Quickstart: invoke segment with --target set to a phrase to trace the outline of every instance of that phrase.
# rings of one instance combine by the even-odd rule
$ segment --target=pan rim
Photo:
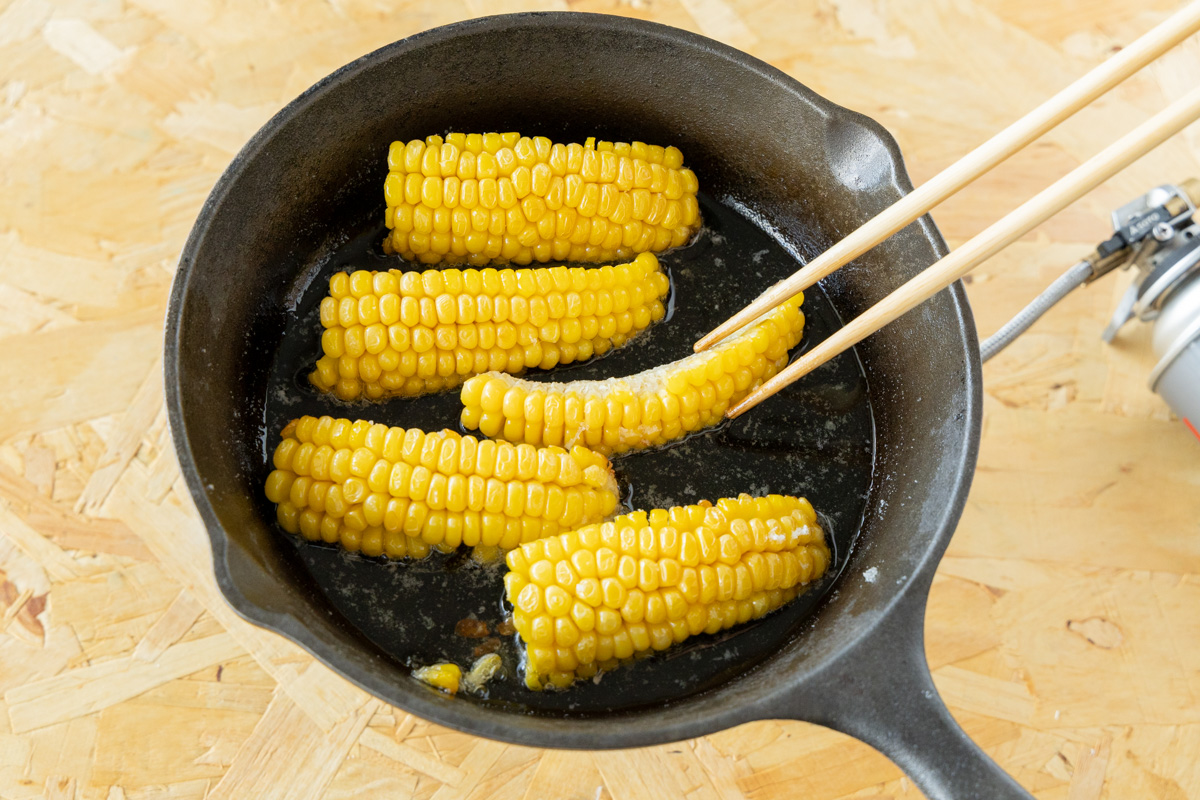
[[[184,388],[180,382],[178,359],[183,309],[197,253],[214,218],[244,170],[284,124],[342,81],[407,51],[466,34],[535,24],[574,27],[581,21],[709,52],[792,93],[826,119],[836,116],[864,127],[883,148],[894,169],[890,184],[901,195],[913,190],[898,146],[893,137],[875,120],[831,102],[776,68],[731,47],[699,35],[657,23],[609,15],[580,12],[532,12],[475,18],[424,31],[378,48],[327,75],[273,115],[238,152],[209,193],[181,253],[165,319],[164,370],[169,422],[182,474],[209,536],[218,586],[234,610],[247,621],[283,635],[354,684],[417,715],[463,731],[516,744],[587,749],[606,749],[658,744],[698,736],[768,716],[774,700],[794,687],[787,686],[760,693],[752,702],[705,712],[703,694],[677,699],[654,709],[640,709],[601,718],[560,718],[520,714],[468,703],[431,692],[406,690],[368,670],[346,667],[335,651],[292,614],[269,611],[246,598],[230,571],[230,543],[201,477],[184,425]],[[957,283],[949,290],[966,352],[967,415],[964,446],[950,497],[913,575],[881,605],[875,622],[860,635],[864,638],[916,590],[922,592],[919,608],[924,608],[924,592],[965,505],[978,450],[982,416],[982,388],[977,336],[964,288]],[[928,215],[917,222],[939,257],[949,250]],[[837,665],[836,652],[817,665],[816,672]],[[740,676],[736,681],[772,662],[773,656]],[[619,726],[623,719],[637,719],[637,726]]]

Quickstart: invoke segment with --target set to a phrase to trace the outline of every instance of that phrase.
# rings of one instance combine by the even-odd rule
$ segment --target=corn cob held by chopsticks
[[[594,268],[450,269],[439,270],[336,273],[331,277],[329,295],[320,303],[323,354],[309,378],[314,386],[346,400],[417,395],[453,388],[472,375],[493,370],[513,372],[587,359],[621,345],[666,314],[663,303],[670,285],[654,254],[643,253],[627,264]]]
[[[669,647],[699,633],[714,633],[762,616],[792,600],[809,583],[822,577],[831,557],[814,512],[806,499],[776,495],[756,499],[744,494],[735,499],[624,515],[609,522],[525,544],[507,555],[506,597],[514,607],[513,624],[526,645],[525,678],[528,688],[568,687],[576,678],[586,678],[634,656]]]
[[[753,325],[710,350],[624,378],[558,383],[537,383],[494,372],[474,377],[462,385],[462,425],[508,441],[561,446],[583,445],[607,455],[659,445],[720,422],[726,409],[788,364],[788,351],[799,342],[803,329],[802,298],[799,294]]]
[[[423,263],[527,263],[560,260],[595,262],[622,260],[641,252],[657,252],[686,243],[699,227],[696,174],[682,166],[683,158],[678,148],[589,140],[584,144],[553,144],[545,137],[522,137],[519,133],[451,134],[392,144],[388,155],[389,172],[384,187],[388,233],[384,249]]]
[[[603,520],[615,511],[620,494],[608,459],[581,447],[566,450],[479,440],[447,430],[428,433],[363,421],[306,416],[289,423],[283,430],[266,483],[266,497],[277,506],[277,518],[283,529],[311,540],[320,540],[371,556],[424,558],[433,546],[447,551],[461,545],[507,550],[540,537]]]

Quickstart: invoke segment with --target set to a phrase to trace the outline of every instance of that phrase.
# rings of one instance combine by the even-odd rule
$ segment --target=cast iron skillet
[[[426,688],[336,611],[276,528],[261,493],[267,432],[264,399],[289,310],[323,265],[319,257],[381,215],[387,143],[446,130],[544,132],[572,142],[588,136],[678,144],[712,198],[753,213],[757,223],[798,258],[817,253],[911,189],[895,141],[876,122],[830,103],[770,66],[718,43],[673,28],[616,17],[563,13],[491,17],[439,28],[382,48],[329,75],[274,117],[239,154],[210,194],[182,254],[168,312],[165,367],[170,422],[184,475],[211,536],[217,582],[234,609],[251,621],[289,637],[363,689],[420,716],[463,731],[525,745],[578,748],[619,748],[671,742],[763,718],[795,718],[823,724],[872,743],[902,767],[931,799],[1030,797],[968,739],[938,699],[923,656],[923,615],[931,579],[962,511],[976,459],[981,417],[980,365],[975,330],[963,289],[957,284],[857,347],[876,427],[873,474],[855,546],[839,555],[842,576],[807,618],[777,636],[772,656],[704,691],[675,696],[666,684],[661,702],[635,709],[543,713],[443,696]],[[842,318],[853,317],[946,252],[944,241],[926,217],[823,283],[823,291]]]

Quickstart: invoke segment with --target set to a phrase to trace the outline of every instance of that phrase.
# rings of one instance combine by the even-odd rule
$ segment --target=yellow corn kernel
[[[586,358],[622,344],[664,316],[669,281],[653,253],[642,253],[629,263],[617,267],[496,270],[431,269],[418,273],[356,271],[351,277],[339,272],[330,278],[331,295],[322,302],[322,355],[309,377],[314,386],[346,400],[415,395],[456,387],[471,376],[494,368],[515,373],[530,367],[548,367]],[[542,442],[542,428],[508,425],[508,436],[537,437],[529,443]],[[505,409],[505,419],[518,419],[515,408]]]
[[[461,669],[454,663],[440,663],[416,669],[412,672],[412,676],[416,679],[452,695],[456,694],[459,688],[462,677]]]
[[[762,616],[787,603],[824,574],[831,558],[824,534],[807,499],[776,495],[754,498],[744,494],[735,499],[619,516],[615,520],[527,543],[507,554],[506,596],[514,608],[514,624],[527,649],[524,680],[530,689],[567,688],[575,679],[594,675],[638,654],[666,648],[693,635],[716,632]],[[651,584],[639,586],[621,579],[624,570],[635,583],[639,569]]]
[[[607,261],[628,258],[639,252],[656,252],[685,243],[700,226],[695,173],[683,167],[683,154],[676,148],[588,140],[590,144],[552,144],[547,138],[491,133],[428,138],[425,142],[393,143],[388,153],[388,173],[384,186],[388,227],[385,250],[428,264],[459,262],[482,265],[496,260],[521,264],[556,259]],[[492,212],[471,231],[442,214],[442,230],[437,229],[437,213],[460,209],[464,212]],[[571,232],[575,212],[591,222],[580,232]],[[587,241],[592,246],[576,254],[571,246]],[[638,228],[625,227],[630,220],[640,223]],[[496,241],[480,235],[489,230]]]
[[[729,407],[745,397],[757,382],[766,381],[787,364],[787,352],[799,342],[803,331],[802,295],[797,295],[760,321],[708,351],[625,378],[561,383],[535,383],[507,375],[491,373],[470,378],[463,386],[461,397],[464,408],[461,419],[465,426],[515,442],[539,441],[569,447],[580,443],[606,455],[657,446],[719,422]],[[484,387],[494,396],[504,398],[504,402],[484,409],[479,398]],[[510,420],[543,420],[542,425],[510,425]],[[607,304],[614,292],[601,288],[596,295]],[[612,314],[602,318],[616,331]],[[602,342],[605,331],[602,325],[597,331]],[[481,424],[487,411],[487,429]]]
[[[277,506],[281,527],[308,538],[341,543],[346,549],[388,558],[423,557],[433,547],[450,550],[460,544],[505,550],[565,528],[601,521],[614,513],[620,496],[608,458],[583,448],[537,447],[476,439],[450,431],[430,432],[327,417],[303,417],[289,423],[282,432],[265,485],[266,497]]]

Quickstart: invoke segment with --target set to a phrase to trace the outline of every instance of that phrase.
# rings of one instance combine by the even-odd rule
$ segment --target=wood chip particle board
[[[564,0],[504,3],[403,1],[386,6],[342,0],[271,6],[222,1],[83,4],[57,0],[18,0],[0,6],[0,338],[0,734],[0,799],[151,800],[371,798],[573,800],[918,798],[920,792],[878,752],[841,734],[790,720],[765,721],[666,747],[597,754],[513,748],[446,730],[386,706],[338,678],[294,645],[237,618],[213,583],[206,536],[181,482],[161,404],[161,324],[175,264],[196,213],[230,158],[268,117],[322,75],[372,49],[435,25],[507,10],[565,9],[634,15],[689,29],[741,46],[836,101],[879,119],[900,141],[913,179],[922,182],[1173,10],[1175,0],[1059,4],[1036,0],[758,2],[753,0]],[[1200,797],[1199,627],[1200,448],[1143,383],[1153,360],[1143,329],[1130,328],[1112,348],[1098,338],[1122,285],[1078,291],[985,369],[985,420],[979,467],[962,522],[933,587],[925,634],[937,684],[970,735],[1039,798]],[[1200,78],[1200,39],[1192,41],[934,212],[947,240],[960,243]],[[1200,173],[1196,130],[1170,142],[984,266],[967,287],[981,334],[989,334],[1108,232],[1107,211],[1155,184]]]

